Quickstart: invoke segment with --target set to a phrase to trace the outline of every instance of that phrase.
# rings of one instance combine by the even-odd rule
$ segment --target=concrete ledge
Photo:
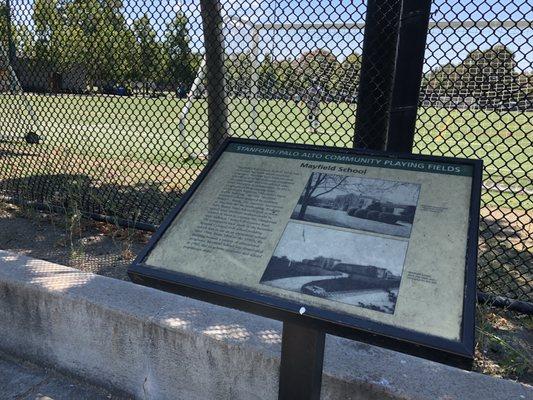
[[[277,393],[281,332],[281,324],[275,321],[169,294],[130,283],[83,272],[63,266],[0,251],[0,349],[37,362],[48,364],[101,385],[127,392],[140,399],[277,399]],[[425,399],[429,400],[498,399],[533,399],[533,389],[526,385],[460,370],[371,346],[334,337],[327,337],[322,399]]]

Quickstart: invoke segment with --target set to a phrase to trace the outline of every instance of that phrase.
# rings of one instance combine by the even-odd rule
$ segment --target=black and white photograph
[[[266,285],[391,314],[394,314],[407,248],[408,242],[396,239],[391,239],[294,222],[289,222],[264,272],[260,282]]]
[[[292,219],[312,222],[390,235],[402,237],[410,237],[420,190],[420,185],[415,183],[347,176],[317,172],[313,172],[306,185],[291,216]]]

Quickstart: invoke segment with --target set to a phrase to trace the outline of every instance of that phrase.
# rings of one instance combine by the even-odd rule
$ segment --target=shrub
[[[397,222],[398,218],[397,216],[391,213],[384,212],[380,212],[378,218],[379,220],[386,223],[393,224]]]
[[[367,216],[368,211],[363,209],[360,209],[355,212],[354,216],[358,218],[366,218]]]
[[[366,218],[373,220],[379,220],[379,214],[381,214],[377,211],[368,211],[367,217]]]

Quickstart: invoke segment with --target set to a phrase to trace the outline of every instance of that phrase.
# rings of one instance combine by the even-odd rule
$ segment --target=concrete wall
[[[45,363],[99,384],[125,391],[140,399],[277,399],[281,324],[275,321],[169,294],[117,280],[82,272],[63,266],[0,251],[0,349],[38,362]],[[322,399],[429,399],[433,400],[494,399],[533,399],[533,389],[524,385],[464,371],[352,341],[328,336],[326,345],[325,368]]]

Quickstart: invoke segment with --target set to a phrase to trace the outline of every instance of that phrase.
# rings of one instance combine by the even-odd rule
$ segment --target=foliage
[[[231,54],[230,56],[226,58],[225,66],[227,77],[227,82],[228,92],[233,95],[244,96],[250,94],[251,88],[250,83],[252,79],[253,69],[253,56],[249,53],[242,52],[242,53]]]
[[[2,48],[7,50],[8,42],[7,44],[8,32],[8,10],[5,4],[0,4],[0,45]]]
[[[471,102],[475,101],[481,106],[487,105],[494,101],[504,102],[519,101],[526,99],[531,90],[530,85],[531,77],[526,74],[519,74],[516,69],[517,65],[514,53],[504,45],[495,45],[485,50],[474,49],[458,64],[449,63],[433,71],[425,77],[424,84],[427,94],[435,93],[441,96],[453,97],[458,96]]]
[[[103,89],[117,85],[134,87],[141,85],[146,93],[155,88],[174,90],[180,86],[191,87],[202,55],[193,53],[188,29],[189,21],[179,8],[165,27],[156,29],[151,18],[145,14],[132,21],[125,20],[123,0],[104,1],[100,0],[36,0],[33,4],[33,21],[27,25],[12,22],[12,45],[18,58],[44,70],[63,75],[72,71],[83,71],[87,85]],[[355,52],[344,57],[338,57],[326,48],[315,48],[296,57],[274,58],[268,54],[257,57],[248,51],[232,54],[226,60],[228,92],[235,95],[269,99],[278,98],[290,99],[301,95],[313,82],[321,87],[321,99],[352,102],[356,99],[362,56]],[[507,46],[496,44],[489,48],[472,50],[459,63],[449,63],[425,74],[423,84],[426,94],[450,98],[457,97],[468,103],[476,103],[481,107],[495,103],[527,102],[533,89],[533,74],[529,72],[518,72],[515,54]],[[8,30],[8,11],[5,4],[0,3],[0,42],[7,51]],[[257,93],[253,93],[253,80],[258,82]]]
[[[347,184],[347,177],[345,176],[315,172],[311,176],[306,185],[303,193],[299,201],[300,209],[297,219],[304,219],[307,207],[312,203],[312,200],[331,192],[336,189],[344,188]]]
[[[167,77],[167,83],[174,85],[182,83],[189,88],[192,84],[197,69],[193,57],[189,44],[190,40],[187,29],[187,17],[179,11],[176,16],[168,26],[165,35],[165,41],[164,45],[166,58]]]
[[[160,69],[162,58],[163,58],[161,45],[157,40],[157,35],[150,22],[149,18],[146,14],[133,22],[133,28],[136,44],[136,50],[135,55],[136,63],[134,67],[134,76],[143,83],[146,91],[148,83],[161,80]]]
[[[317,49],[312,51],[303,53],[297,60],[297,64],[295,71],[298,76],[302,86],[305,87],[310,86],[313,82],[317,82],[323,88],[327,90],[331,88],[334,81],[335,73],[339,66],[337,59],[328,49]]]
[[[119,0],[110,1],[90,0],[35,0],[33,7],[33,20],[31,25],[12,24],[12,38],[17,57],[37,69],[63,75],[74,71],[82,71],[88,86],[96,86],[103,90],[115,86],[135,86],[135,82],[140,82],[146,91],[154,86],[175,88],[180,82],[190,87],[199,64],[198,56],[192,53],[189,43],[188,22],[184,14],[178,10],[174,18],[167,26],[163,35],[157,33],[152,21],[146,13],[133,21],[127,21],[123,13],[123,2]],[[7,8],[0,3],[0,38],[7,51]]]
[[[274,59],[268,54],[254,67],[254,56],[248,52],[232,54],[228,57],[226,64],[229,92],[236,95],[245,96],[253,96],[251,80],[256,79],[258,93],[261,98],[282,98],[289,99],[300,96],[314,83],[321,88],[322,100],[327,100],[327,97],[341,101],[348,99],[355,100],[361,64],[361,56],[356,53],[349,54],[341,63],[328,49],[317,49],[304,53],[296,59],[289,58]],[[257,70],[257,77],[252,73]]]

